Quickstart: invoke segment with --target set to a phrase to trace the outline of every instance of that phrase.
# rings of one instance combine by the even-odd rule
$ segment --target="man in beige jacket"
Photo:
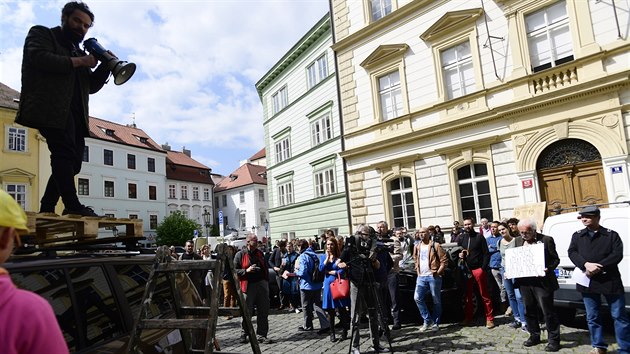
[[[446,269],[448,260],[445,252],[442,248],[440,244],[432,241],[426,228],[421,228],[416,232],[421,241],[415,246],[414,253],[415,268],[418,276],[416,282],[416,286],[414,298],[424,322],[419,331],[424,332],[430,329],[434,331],[438,331],[442,312],[441,299],[442,275]],[[434,306],[432,315],[424,301],[426,293],[430,290]]]

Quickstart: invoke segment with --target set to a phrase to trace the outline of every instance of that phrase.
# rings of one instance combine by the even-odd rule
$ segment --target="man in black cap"
[[[579,216],[585,228],[574,233],[568,250],[568,256],[578,269],[574,271],[583,271],[590,280],[588,287],[576,284],[577,290],[582,293],[593,348],[589,354],[607,353],[608,344],[604,341],[602,320],[600,315],[601,295],[605,297],[610,309],[611,315],[614,321],[615,333],[620,353],[630,353],[630,321],[625,308],[624,290],[618,265],[623,257],[623,243],[617,231],[605,228],[599,224],[600,218],[600,209],[595,206],[589,206],[584,208],[579,212]]]

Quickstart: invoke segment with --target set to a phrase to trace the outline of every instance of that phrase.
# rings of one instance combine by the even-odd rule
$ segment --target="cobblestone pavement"
[[[392,347],[395,353],[543,353],[546,342],[546,331],[542,335],[543,343],[527,349],[522,344],[529,335],[521,330],[508,327],[509,319],[498,315],[495,319],[496,328],[487,330],[479,319],[479,325],[474,327],[461,327],[455,322],[444,323],[438,332],[419,332],[420,324],[404,324],[401,330],[392,331]],[[300,332],[296,329],[302,324],[303,315],[285,311],[272,310],[269,317],[270,331],[268,337],[274,342],[270,344],[260,344],[261,352],[269,353],[348,353],[350,341],[331,343],[328,335],[317,335],[318,321],[314,321],[315,330],[308,332]],[[576,325],[568,327],[563,325],[561,329],[561,353],[588,353],[591,349],[588,330],[587,331],[583,315],[576,318]],[[217,337],[224,352],[252,353],[250,344],[239,344],[240,326],[240,317],[229,320],[220,317],[217,327]],[[369,353],[369,332],[367,327],[361,330],[361,353]],[[609,344],[609,353],[616,353],[616,345],[613,333],[607,332],[606,339]],[[387,346],[387,341],[381,338],[381,345]],[[254,329],[256,325],[254,316]],[[337,330],[338,336],[341,330]]]

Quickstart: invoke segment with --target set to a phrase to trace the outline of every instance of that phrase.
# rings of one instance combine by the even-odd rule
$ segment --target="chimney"
[[[191,150],[189,150],[184,147],[182,147],[182,153],[183,153],[189,157],[191,157]]]
[[[171,151],[171,149],[170,145],[167,144],[169,143],[166,143],[161,145],[163,150],[170,151]]]

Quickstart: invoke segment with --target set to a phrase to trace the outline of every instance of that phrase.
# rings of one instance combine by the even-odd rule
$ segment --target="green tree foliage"
[[[192,239],[194,234],[194,230],[202,230],[201,226],[195,221],[188,218],[178,211],[165,218],[158,226],[156,232],[156,242],[158,246],[165,245],[169,246],[172,245],[184,245],[186,241]]]

